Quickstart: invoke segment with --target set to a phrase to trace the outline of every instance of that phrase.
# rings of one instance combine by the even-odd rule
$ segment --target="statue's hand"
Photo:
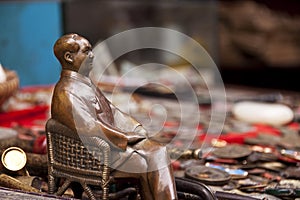
[[[146,137],[148,137],[148,133],[147,132],[142,125],[140,125],[136,127],[134,131],[135,134],[140,135]]]
[[[127,135],[128,143],[129,144],[134,144],[146,138],[146,137],[142,135],[138,135],[134,133],[130,133]]]

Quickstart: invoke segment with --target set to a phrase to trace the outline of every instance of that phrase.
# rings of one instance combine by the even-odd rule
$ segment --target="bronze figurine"
[[[86,136],[96,138],[101,138],[107,140],[110,145],[112,150],[111,167],[117,170],[122,170],[128,173],[128,177],[138,177],[140,181],[142,188],[143,199],[158,199],[160,200],[177,199],[177,196],[174,177],[172,169],[170,165],[170,159],[166,147],[148,138],[146,130],[133,118],[129,115],[122,112],[108,101],[101,91],[92,81],[89,76],[92,69],[93,54],[91,45],[87,39],[77,34],[67,34],[58,39],[54,46],[54,53],[62,66],[62,70],[60,78],[54,89],[51,107],[51,118],[68,127],[80,136]]]

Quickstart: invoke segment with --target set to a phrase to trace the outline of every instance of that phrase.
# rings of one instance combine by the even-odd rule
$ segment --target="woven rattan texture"
[[[101,162],[102,154],[100,150],[95,147],[90,146],[86,148],[80,140],[75,139],[64,136],[57,134],[52,134],[53,144],[53,151],[54,159],[56,162],[66,166],[69,166],[77,168],[84,169],[100,171],[102,170],[102,165],[103,163]]]

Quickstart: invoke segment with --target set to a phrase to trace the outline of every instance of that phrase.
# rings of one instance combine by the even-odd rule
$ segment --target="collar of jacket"
[[[93,85],[91,79],[88,77],[78,73],[78,72],[73,71],[69,70],[62,70],[61,75],[61,77],[69,77],[75,79],[88,85],[91,86]]]

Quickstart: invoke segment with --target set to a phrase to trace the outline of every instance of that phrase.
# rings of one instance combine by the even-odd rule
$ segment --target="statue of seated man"
[[[76,132],[80,137],[84,136],[95,139],[100,138],[104,139],[112,146],[111,161],[111,168],[125,172],[126,176],[139,178],[142,188],[142,193],[143,199],[157,199],[162,200],[177,199],[175,183],[172,169],[170,165],[170,159],[166,147],[161,144],[150,139],[147,135],[147,131],[137,121],[127,114],[123,113],[109,102],[100,90],[92,81],[89,76],[93,66],[92,63],[94,57],[91,45],[88,40],[81,36],[76,34],[67,34],[58,39],[54,46],[54,53],[62,67],[60,79],[56,85],[53,94],[51,106],[51,117]]]

